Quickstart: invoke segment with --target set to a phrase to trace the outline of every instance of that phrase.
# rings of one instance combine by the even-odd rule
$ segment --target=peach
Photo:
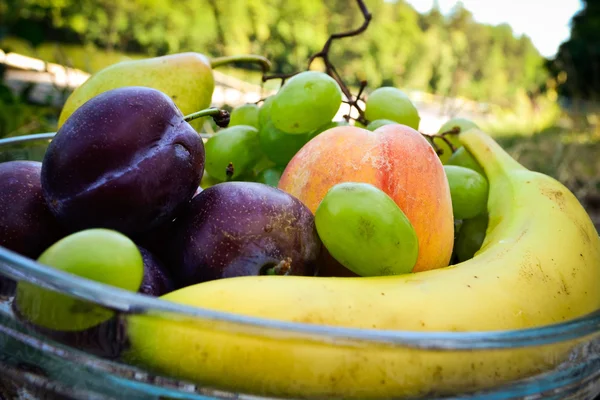
[[[405,125],[393,124],[383,126],[372,132],[361,128],[350,126],[335,127],[324,132],[312,139],[292,158],[281,177],[278,187],[300,199],[314,213],[327,192],[334,185],[343,182],[359,182],[370,183],[387,193],[403,211],[412,224],[417,234],[419,243],[419,253],[413,272],[429,270],[448,266],[453,248],[454,230],[451,198],[448,182],[441,162],[430,144],[419,132]]]

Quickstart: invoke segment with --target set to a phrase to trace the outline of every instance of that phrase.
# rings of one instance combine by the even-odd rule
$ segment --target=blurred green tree
[[[346,0],[310,0],[296,1],[274,0],[132,0],[125,2],[118,0],[5,0],[0,7],[0,18],[7,34],[25,39],[33,49],[41,49],[50,43],[73,44],[110,53],[121,52],[139,56],[152,56],[185,51],[195,51],[215,56],[249,53],[262,54],[273,62],[273,72],[288,73],[304,69],[309,57],[321,48],[330,33],[356,28],[362,23],[362,16],[355,4]],[[359,36],[336,41],[331,50],[331,59],[347,83],[357,85],[362,80],[368,80],[367,90],[384,85],[427,91],[446,96],[459,96],[507,104],[523,89],[532,93],[547,79],[543,64],[544,60],[527,37],[517,37],[508,25],[490,26],[477,23],[460,1],[447,17],[436,7],[422,16],[404,0],[364,0],[374,17],[368,30]],[[78,55],[75,65],[93,72],[99,66]],[[579,35],[590,35],[585,29]],[[106,56],[107,63],[115,58]]]
[[[600,3],[596,0],[583,0],[584,5],[581,11],[572,18],[570,39],[561,44],[555,59],[550,62],[549,67],[557,78],[560,84],[558,88],[559,93],[566,97],[597,101],[600,100]]]

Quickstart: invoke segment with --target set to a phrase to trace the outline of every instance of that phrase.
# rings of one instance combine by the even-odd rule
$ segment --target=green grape
[[[273,168],[268,168],[260,172],[256,178],[256,182],[266,184],[270,186],[277,187],[280,179],[283,172],[283,167],[271,167]]]
[[[315,212],[315,222],[319,236],[327,250],[339,263],[360,276],[378,276],[410,273],[416,262],[419,248],[416,233],[412,225],[404,213],[386,193],[370,184],[363,183],[345,182],[333,186],[327,193]]]
[[[281,165],[285,166],[292,158],[309,140],[309,135],[306,133],[302,135],[298,134],[291,135],[281,131],[275,127],[272,121],[268,121],[266,125],[262,127],[259,133],[259,139],[261,148],[265,155],[277,165]]]
[[[215,185],[221,182],[208,174],[205,170],[203,176],[201,179],[200,185],[199,185],[203,190]]]
[[[438,133],[441,133],[449,131],[455,127],[459,127],[461,132],[474,128],[478,129],[479,127],[472,121],[468,119],[464,118],[453,118],[448,121],[442,125],[438,131]]]
[[[231,180],[247,182],[255,182],[257,175],[257,173],[253,170],[255,169],[250,169],[242,174],[236,177],[237,178],[229,179]]]
[[[291,134],[304,134],[320,127],[331,121],[340,108],[342,100],[342,92],[337,82],[331,77],[323,72],[313,71],[304,71],[292,77],[284,84],[276,95],[271,105],[271,119],[275,126],[282,131]]]
[[[273,161],[269,159],[267,155],[263,153],[263,154],[259,160],[254,164],[253,171],[255,178],[262,170],[273,167],[276,165]],[[260,142],[260,138],[259,136],[259,140]],[[260,136],[260,131],[259,134]]]
[[[387,119],[402,124],[406,125],[414,129],[418,129],[420,121],[420,117],[416,108],[412,102],[404,92],[394,87],[380,87],[372,92],[367,99],[365,107],[365,116],[367,120],[372,121],[380,119]]]
[[[456,220],[455,218],[454,223],[454,240],[455,242],[457,238],[463,223],[463,220]]]
[[[485,173],[483,169],[473,156],[469,153],[467,149],[461,146],[452,154],[445,164],[448,165],[453,165],[460,166],[471,169],[485,176]]]
[[[273,95],[266,98],[265,99],[263,103],[259,109],[259,129],[266,125],[266,124],[270,119],[270,112],[272,103],[275,96]]]
[[[41,263],[78,276],[134,292],[138,291],[143,279],[144,266],[142,256],[135,243],[126,236],[117,231],[101,228],[94,228],[73,233],[56,242],[42,253],[37,261]],[[20,315],[33,324],[49,329],[64,331],[81,331],[92,327],[113,317],[114,312],[91,303],[22,281],[18,283],[15,304]]]
[[[459,166],[449,165],[445,165],[444,168],[448,180],[452,202],[454,219],[457,220],[472,218],[486,211],[487,207],[488,193],[488,183],[484,176],[473,170]]]
[[[230,119],[229,126],[233,126],[242,125],[252,126],[258,129],[259,125],[259,107],[255,104],[244,104],[233,109],[230,115]]]
[[[346,121],[331,121],[325,125],[318,128],[309,134],[309,140],[326,131],[333,128],[343,126],[350,126],[350,124]]]
[[[397,122],[387,119],[378,119],[371,122],[367,125],[366,129],[370,131],[374,131],[380,127],[386,125],[393,124],[397,124]]]
[[[459,127],[461,132],[474,128],[479,128],[476,124],[470,120],[463,118],[453,118],[448,121],[439,128],[438,133],[443,133],[449,131],[455,127]],[[444,152],[439,156],[442,163],[445,165],[452,155],[452,150],[445,141],[438,139],[436,141],[437,146]],[[445,136],[453,145],[453,146],[457,148],[461,146],[459,139],[459,135],[450,134]]]
[[[239,125],[223,129],[207,140],[205,147],[206,158],[205,165],[206,172],[211,176],[219,181],[236,180],[241,176],[250,172],[253,168],[256,162],[264,156],[260,149],[257,129],[253,127],[244,125]],[[229,167],[230,162],[233,167],[233,175]]]
[[[488,213],[483,213],[474,218],[465,220],[462,223],[454,245],[454,254],[459,263],[471,259],[474,255],[481,247],[485,237],[488,224]]]

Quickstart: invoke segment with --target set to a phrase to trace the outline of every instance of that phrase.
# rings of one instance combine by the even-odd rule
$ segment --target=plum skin
[[[37,161],[16,160],[0,163],[0,245],[23,256],[35,259],[48,247],[63,237],[65,233],[63,229],[50,211],[43,197],[41,185],[41,172],[42,164]],[[11,296],[16,287],[16,282],[0,274],[0,296]]]
[[[41,174],[42,164],[37,161],[19,161],[0,162],[0,245],[21,255],[35,259],[48,247],[65,235],[63,229],[50,211],[43,197],[41,185]]]
[[[316,231],[313,214],[300,200],[281,190],[261,183],[232,181],[218,184],[204,190],[192,199],[187,209],[176,221],[168,247],[167,261],[174,276],[177,288],[211,280],[249,275],[260,275],[270,268],[289,258],[291,262],[288,275],[315,276],[317,271],[317,261],[322,244]]]
[[[74,112],[59,130],[47,149],[43,162],[41,179],[44,196],[53,214],[72,231],[98,227],[114,229],[131,236],[141,234],[174,218],[184,204],[191,199],[200,182],[204,167],[205,154],[203,142],[195,130],[184,120],[181,112],[167,95],[157,90],[144,87],[124,87],[105,92],[89,100]]]
[[[159,259],[147,249],[138,245],[138,249],[141,253],[144,265],[144,272],[142,282],[138,291],[139,293],[154,297],[159,297],[174,290],[174,284],[170,273]]]

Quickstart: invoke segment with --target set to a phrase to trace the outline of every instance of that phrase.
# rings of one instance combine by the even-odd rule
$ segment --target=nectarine
[[[278,187],[300,199],[314,213],[327,192],[334,185],[343,182],[359,182],[370,183],[387,193],[405,213],[417,233],[419,245],[419,253],[413,272],[435,269],[448,266],[452,252],[454,231],[452,206],[448,182],[442,164],[432,147],[420,133],[410,127],[399,124],[389,124],[381,127],[372,132],[361,128],[349,126],[336,127],[322,133],[311,140],[292,158],[281,177]]]

